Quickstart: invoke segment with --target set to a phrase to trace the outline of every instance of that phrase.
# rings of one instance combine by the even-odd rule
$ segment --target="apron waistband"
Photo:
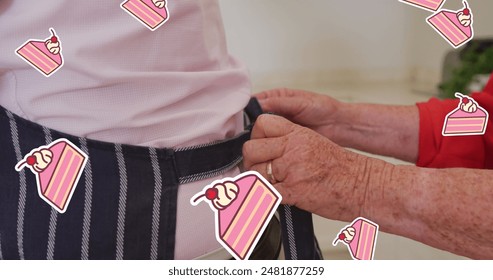
[[[242,145],[251,136],[248,130],[231,139],[198,146],[175,149],[144,147],[103,142],[75,136],[52,130],[17,116],[0,106],[0,257],[7,259],[173,259],[175,246],[177,195],[179,185],[212,177],[227,171],[237,165],[242,159]],[[13,167],[33,149],[49,144],[60,138],[66,138],[88,156],[87,163],[70,200],[69,206],[64,214],[60,214],[39,197],[36,174],[26,169],[17,172]]]
[[[250,137],[250,126],[243,132],[232,138],[205,144],[174,149],[170,148],[153,148],[159,161],[170,161],[168,164],[173,166],[177,174],[176,182],[180,184],[184,184],[216,176],[229,170],[242,161],[242,146]],[[17,116],[0,106],[0,108],[5,114],[1,113],[0,117],[8,117],[14,120],[17,126],[25,128],[35,134],[41,134],[45,131],[48,130],[57,134],[57,138],[65,138],[75,143],[81,139],[83,139],[96,149],[115,151],[115,145],[119,145],[130,156],[140,157],[141,155],[149,153],[149,147],[112,143],[89,139],[78,137],[61,132],[52,130]],[[46,145],[46,143],[42,143],[39,145]],[[31,148],[36,148],[36,145]]]

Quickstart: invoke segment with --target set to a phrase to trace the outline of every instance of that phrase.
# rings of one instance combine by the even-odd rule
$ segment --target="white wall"
[[[438,79],[436,71],[440,71],[442,60],[446,52],[454,49],[421,19],[430,16],[428,12],[418,9],[410,10],[412,19],[411,23],[413,27],[410,35],[413,43],[413,48],[411,61],[414,62],[410,65],[413,74],[419,81],[434,82]],[[493,9],[493,1],[477,0],[467,0],[472,9],[474,18],[474,25],[475,38],[493,38],[493,17],[490,16]],[[444,8],[452,10],[458,10],[462,8],[462,0],[449,0],[445,3]]]
[[[424,21],[431,13],[401,3],[396,0],[220,0],[231,53],[243,60],[250,67],[254,91],[275,87],[290,87],[310,89],[329,93],[338,99],[353,102],[370,102],[400,104],[411,104],[429,98],[415,94],[411,89],[422,88],[416,84],[424,84],[427,91],[434,88],[439,80],[443,56],[453,48]],[[376,259],[455,259],[459,257],[398,236],[380,234]],[[315,217],[315,225],[319,240],[326,257],[338,259],[348,256],[346,250],[331,245],[335,234],[346,224]],[[493,10],[493,0],[468,0],[474,14],[476,37],[493,37],[493,18],[489,15]],[[445,7],[454,10],[462,9],[462,0],[448,0]]]
[[[229,43],[230,51],[245,62],[250,68],[254,86],[284,86],[312,84],[326,84],[355,82],[394,81],[410,80],[416,77],[433,82],[438,78],[442,58],[445,52],[452,49],[424,20],[430,13],[401,3],[396,0],[252,0],[220,0]],[[493,1],[479,0],[470,0],[476,21],[474,25],[476,36],[493,36],[493,18],[489,15],[493,8]],[[455,10],[462,8],[462,0],[448,0],[445,7]]]

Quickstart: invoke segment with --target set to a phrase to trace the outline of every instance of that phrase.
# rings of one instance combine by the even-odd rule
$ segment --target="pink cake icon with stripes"
[[[132,16],[142,23],[148,28],[152,31],[156,30],[159,27],[166,22],[169,18],[169,12],[166,0],[127,0],[121,4],[121,7]]]
[[[60,139],[47,146],[43,146],[33,150],[21,161],[16,166],[15,168],[18,172],[27,166],[36,176],[38,191],[40,197],[60,213],[65,213],[87,161],[88,156],[67,139]]]
[[[47,77],[49,77],[63,66],[63,58],[61,52],[61,43],[56,35],[54,30],[50,29],[52,36],[44,41],[34,39],[26,41],[23,45],[16,50],[16,54],[32,66],[41,73]]]
[[[455,48],[458,48],[473,39],[474,35],[473,22],[473,15],[471,11],[468,7],[467,1],[464,1],[464,9],[459,11],[442,10],[435,14],[427,18],[428,24],[432,27],[446,40]]]
[[[239,175],[234,178],[228,178],[216,181],[206,187],[203,192],[197,194],[191,200],[192,205],[196,205],[203,200],[208,201],[215,213],[216,223],[216,238],[220,244],[234,256],[238,260],[244,260],[248,259],[278,207],[282,199],[281,195],[277,192],[273,186],[258,173],[254,171],[249,171]]]
[[[399,1],[419,8],[431,11],[436,11],[440,9],[446,1],[447,0],[401,0]]]
[[[473,98],[465,96],[456,92],[455,96],[461,99],[458,108],[448,114],[445,119],[442,132],[442,136],[458,136],[481,135],[485,134],[488,122],[489,116],[488,112],[477,103]]]
[[[351,225],[345,228],[340,232],[338,236],[334,241],[333,245],[336,246],[338,242],[341,242],[348,246],[349,251],[353,259],[358,260],[373,260],[375,248],[378,233],[379,225],[365,218],[359,217],[354,220]]]

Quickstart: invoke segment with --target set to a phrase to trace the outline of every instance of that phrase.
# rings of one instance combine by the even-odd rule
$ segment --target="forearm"
[[[328,126],[324,134],[336,143],[345,147],[353,148],[375,154],[388,156],[415,163],[418,156],[419,126],[419,112],[417,106],[395,106],[383,105],[342,103],[337,112],[334,122]]]
[[[491,200],[493,193],[490,183],[493,179],[492,171],[465,169],[427,169],[410,166],[396,166],[372,159],[372,166],[368,170],[370,174],[360,214],[377,222],[383,231],[407,237],[437,248],[472,258],[493,258],[493,211],[491,211]]]

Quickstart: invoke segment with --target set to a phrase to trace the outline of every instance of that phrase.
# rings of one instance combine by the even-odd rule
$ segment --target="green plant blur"
[[[472,82],[474,77],[479,74],[490,74],[493,70],[493,46],[487,48],[480,52],[478,50],[480,44],[474,44],[461,54],[461,65],[453,70],[451,79],[450,80],[439,85],[441,92],[440,98],[455,98],[454,95],[457,92],[468,93],[467,90],[468,85]]]

